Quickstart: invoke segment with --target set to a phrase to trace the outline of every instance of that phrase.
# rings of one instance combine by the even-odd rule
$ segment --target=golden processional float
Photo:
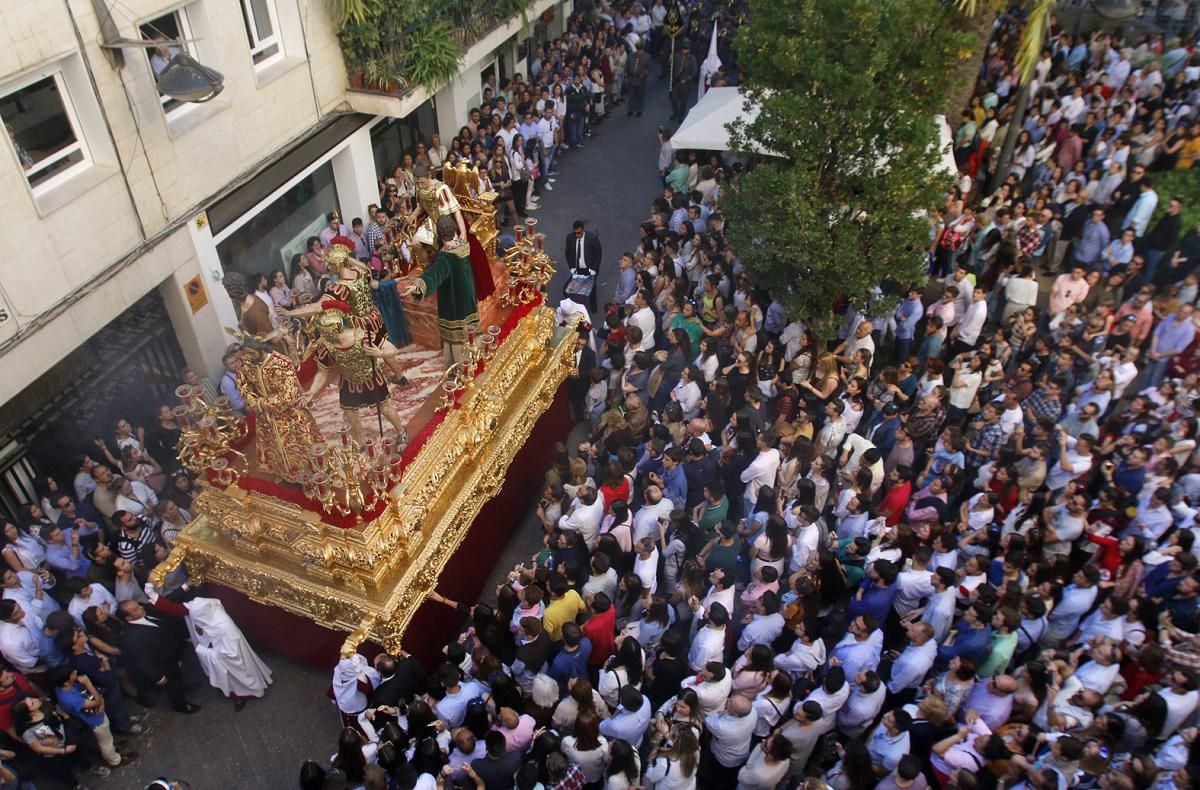
[[[478,173],[464,165],[442,173],[458,199],[469,227],[488,252],[497,289],[480,309],[484,328],[409,419],[410,446],[403,450],[395,438],[383,435],[356,442],[344,425],[311,439],[310,425],[287,431],[280,424],[314,420],[295,405],[303,369],[268,347],[251,360],[266,358],[271,365],[244,364],[246,389],[256,390],[254,429],[222,399],[209,403],[199,388],[180,386],[174,411],[183,432],[177,449],[181,463],[200,478],[202,489],[193,506],[194,520],[181,532],[169,557],[151,573],[156,586],[184,562],[191,580],[213,582],[336,631],[351,632],[343,650],[368,639],[396,651],[415,613],[462,542],[483,505],[500,490],[513,459],[556,396],[570,368],[574,342],[572,327],[555,327],[554,311],[544,305],[544,291],[555,269],[532,219],[515,229],[515,244],[498,257],[494,192],[477,193]],[[411,240],[412,230],[399,223],[389,229],[389,266],[401,263],[400,244]],[[427,299],[422,305],[405,304],[410,322],[417,325],[430,309]],[[272,453],[287,463],[271,464]]]

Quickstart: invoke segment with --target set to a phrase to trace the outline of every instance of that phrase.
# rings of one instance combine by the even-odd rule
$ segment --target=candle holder
[[[242,472],[233,466],[231,458],[244,465],[246,457],[234,447],[246,439],[250,427],[243,416],[233,411],[228,397],[222,396],[211,402],[205,398],[203,389],[199,386],[181,385],[174,390],[181,403],[170,410],[180,426],[181,435],[176,444],[176,455],[182,465],[192,474],[212,473],[213,480],[222,485],[229,485],[241,476]]]
[[[501,303],[507,307],[516,307],[530,302],[543,292],[554,275],[554,263],[544,249],[545,235],[535,231],[537,219],[527,218],[524,228],[516,226],[515,243],[505,253],[507,289],[501,296]]]
[[[314,444],[309,451],[309,463],[312,471],[301,476],[300,481],[306,496],[318,504],[327,512],[344,516],[353,515],[361,522],[363,511],[371,511],[389,497],[391,489],[400,481],[402,474],[402,458],[396,451],[393,439],[370,439],[361,447],[344,425],[337,430],[337,441]]]
[[[448,367],[441,386],[443,394],[438,407],[442,410],[457,406],[463,394],[474,387],[476,377],[485,363],[493,357],[499,345],[500,327],[491,324],[483,333],[468,332],[467,344],[464,344],[462,358]]]

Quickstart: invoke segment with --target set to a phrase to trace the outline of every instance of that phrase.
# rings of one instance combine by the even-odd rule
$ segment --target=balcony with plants
[[[327,0],[336,25],[339,44],[344,57],[351,90],[372,92],[402,97],[417,87],[425,87],[431,94],[458,74],[463,55],[470,46],[518,14],[528,23],[526,13],[533,0]]]

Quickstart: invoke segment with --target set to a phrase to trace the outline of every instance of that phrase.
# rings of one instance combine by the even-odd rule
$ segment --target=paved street
[[[275,683],[264,700],[251,702],[241,714],[233,714],[232,705],[206,684],[197,665],[190,672],[199,687],[191,696],[204,710],[188,717],[160,708],[150,715],[151,734],[130,743],[142,755],[135,765],[117,770],[109,780],[91,780],[93,788],[136,789],[158,776],[187,780],[195,790],[250,788],[289,790],[295,787],[300,763],[307,758],[325,762],[333,754],[340,720],[325,694],[329,681],[329,669],[311,666],[266,652],[262,656],[274,673]],[[612,300],[619,255],[638,243],[638,224],[649,215],[649,204],[658,191],[656,127],[669,116],[664,84],[652,80],[647,97],[648,110],[641,118],[625,117],[625,107],[618,107],[581,149],[567,154],[553,190],[542,195],[543,209],[532,214],[538,218],[538,230],[546,234],[548,250],[561,267],[549,290],[551,304],[557,304],[566,278],[561,266],[566,237],[574,220],[582,219],[601,236],[604,255],[599,277],[598,304]],[[531,513],[514,533],[508,548],[498,560],[488,592],[516,562],[526,561],[540,543],[541,531]],[[543,470],[519,470],[524,474],[542,475]]]

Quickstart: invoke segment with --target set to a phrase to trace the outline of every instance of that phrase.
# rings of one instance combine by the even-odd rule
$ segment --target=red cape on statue
[[[467,235],[470,249],[470,261],[477,304],[481,303],[494,293],[495,289],[488,256],[482,244],[472,232],[468,231]]]

